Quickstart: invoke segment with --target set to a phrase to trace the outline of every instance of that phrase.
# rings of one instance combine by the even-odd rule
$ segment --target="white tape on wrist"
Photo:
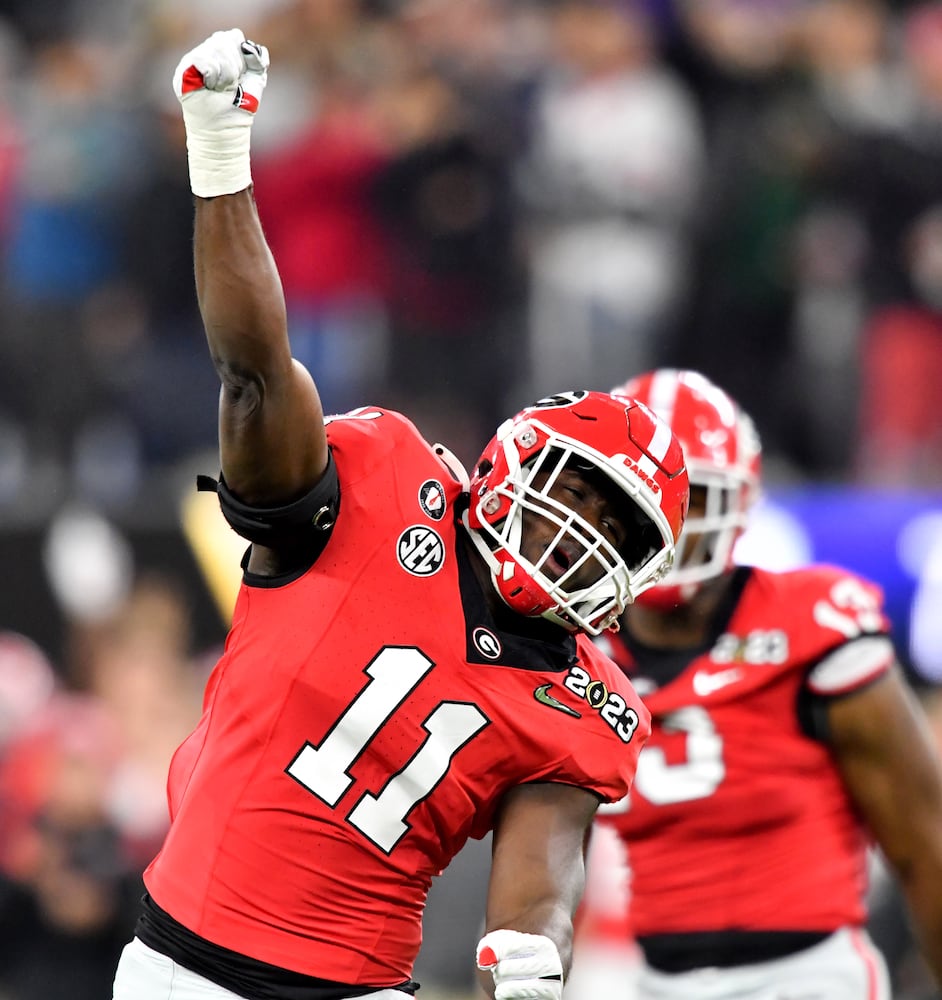
[[[190,180],[193,193],[201,197],[231,194],[244,189],[252,183],[250,156],[251,127],[266,84],[269,61],[267,48],[246,40],[239,28],[215,33],[181,59],[174,75],[173,86],[182,107],[186,129]]]
[[[205,131],[187,123],[187,147],[190,184],[192,192],[201,198],[235,193],[244,189],[252,183],[250,152],[251,129],[240,126]]]
[[[563,988],[562,962],[555,943],[546,936],[501,929],[490,932],[481,939],[477,947],[477,964],[480,969],[491,971],[494,980],[496,1000],[560,1000]]]

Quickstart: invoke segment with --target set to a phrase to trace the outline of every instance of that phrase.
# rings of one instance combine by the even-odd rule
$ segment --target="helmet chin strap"
[[[505,562],[498,558],[494,561],[500,567],[496,573],[492,571],[492,576],[497,590],[503,601],[515,612],[530,617],[550,615],[558,605],[516,562],[508,558]],[[565,623],[554,615],[552,619],[561,625]],[[570,630],[572,625],[566,624]]]

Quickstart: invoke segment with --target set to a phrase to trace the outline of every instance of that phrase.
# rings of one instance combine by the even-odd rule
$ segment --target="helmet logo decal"
[[[475,647],[481,655],[488,659],[494,660],[498,659],[502,651],[502,646],[497,636],[490,630],[482,626],[477,626],[472,633],[472,640]]]
[[[542,398],[533,404],[531,408],[536,409],[544,409],[571,406],[583,399],[589,394],[586,390],[573,390],[558,393],[551,396]]]
[[[713,450],[718,450],[724,448],[727,444],[729,440],[729,432],[724,428],[717,428],[713,429],[705,429],[700,434],[700,440],[704,447]]]
[[[656,495],[661,494],[661,488],[654,478],[642,469],[641,465],[634,461],[626,455],[620,454],[613,457],[621,460],[626,467],[630,470]]]
[[[419,487],[418,498],[419,504],[423,512],[429,517],[436,521],[440,521],[444,516],[447,507],[444,488],[438,480],[428,479]]]
[[[413,525],[405,529],[399,537],[396,547],[397,558],[401,566],[410,574],[420,577],[426,577],[436,574],[445,562],[445,549],[443,541],[439,534],[433,529],[424,525]]]

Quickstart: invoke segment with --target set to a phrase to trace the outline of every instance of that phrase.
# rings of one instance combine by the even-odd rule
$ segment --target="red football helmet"
[[[473,541],[489,565],[494,586],[506,604],[520,614],[542,616],[569,629],[595,635],[615,626],[623,608],[669,571],[688,505],[688,485],[681,447],[668,427],[641,404],[604,393],[579,390],[544,398],[503,423],[479,459],[471,479],[471,502],[465,519]],[[620,513],[628,538],[619,551],[590,523],[549,494],[565,468],[599,479],[620,502]],[[525,515],[543,517],[555,527],[556,536],[535,563],[522,554]],[[566,568],[560,575],[549,572],[546,562],[561,549],[578,556],[565,559]],[[577,582],[589,562],[594,561],[599,571],[590,584]]]
[[[746,527],[748,512],[759,493],[761,445],[753,423],[730,396],[703,375],[694,371],[665,368],[640,375],[611,390],[616,395],[642,401],[670,425],[683,447],[695,508],[678,543],[674,567],[664,581],[644,595],[644,604],[665,609],[690,600],[705,582],[721,575],[733,565],[734,544]],[[698,488],[702,490],[705,508],[700,514]]]

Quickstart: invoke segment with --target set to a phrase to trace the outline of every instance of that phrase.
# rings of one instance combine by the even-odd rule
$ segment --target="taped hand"
[[[563,986],[562,965],[556,945],[548,937],[503,929],[487,933],[477,945],[477,964],[480,969],[491,971],[495,985],[495,1000],[561,1000]]]
[[[246,39],[240,28],[216,32],[185,55],[179,62],[173,77],[174,92],[181,103],[186,129],[191,189],[196,196],[206,197],[235,193],[251,185],[250,150],[251,127],[267,82],[269,55],[266,48]]]

